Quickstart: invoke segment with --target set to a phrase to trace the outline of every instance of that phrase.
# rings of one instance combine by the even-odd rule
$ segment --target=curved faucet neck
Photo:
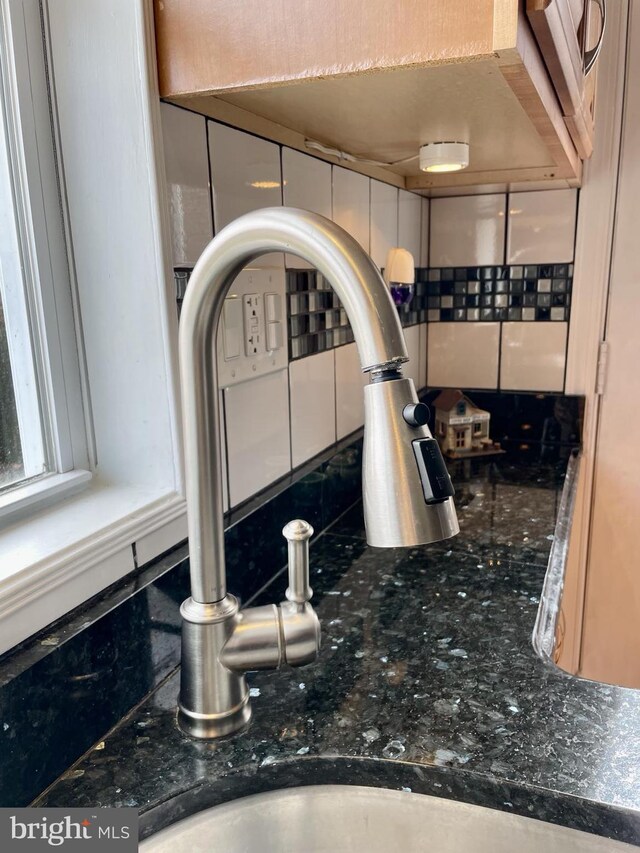
[[[220,601],[226,595],[218,385],[214,353],[215,335],[225,298],[231,284],[242,268],[261,255],[272,252],[285,252],[299,256],[314,266],[331,284],[342,302],[352,327],[363,371],[376,371],[397,367],[408,359],[400,323],[389,292],[373,262],[357,242],[343,230],[325,218],[306,211],[283,208],[267,208],[240,217],[225,228],[210,242],[193,270],[181,312],[179,345],[192,596],[195,601],[209,603]]]

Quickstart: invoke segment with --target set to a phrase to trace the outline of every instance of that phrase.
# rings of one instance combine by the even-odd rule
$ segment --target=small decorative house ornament
[[[479,408],[460,390],[449,389],[441,392],[432,403],[435,410],[435,434],[443,454],[455,459],[478,455],[489,455],[503,453],[499,443],[492,441],[489,435],[490,413]]]

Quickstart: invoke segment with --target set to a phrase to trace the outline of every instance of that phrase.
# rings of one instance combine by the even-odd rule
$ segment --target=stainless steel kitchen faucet
[[[284,603],[240,610],[236,598],[227,593],[226,584],[220,447],[218,432],[218,382],[214,354],[216,330],[228,288],[244,266],[267,252],[285,252],[303,257],[331,283],[341,300],[353,329],[363,371],[371,376],[365,390],[365,420],[363,492],[367,541],[377,547],[412,546],[449,538],[459,531],[452,499],[453,488],[437,444],[426,427],[428,410],[418,400],[412,379],[403,378],[401,366],[408,358],[401,326],[389,292],[373,262],[356,241],[333,222],[310,212],[285,208],[268,208],[247,214],[230,223],[210,242],[193,270],[182,309],[179,341],[191,582],[191,597],[183,603],[182,668],[178,719],[181,729],[197,738],[212,738],[230,734],[249,723],[251,711],[245,677],[246,671],[309,663],[317,656],[320,645],[320,623],[310,603],[308,541],[313,531],[305,521],[292,521],[282,530],[289,543],[289,585]]]

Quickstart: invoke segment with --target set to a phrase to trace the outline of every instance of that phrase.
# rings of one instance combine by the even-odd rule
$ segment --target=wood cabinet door
[[[586,87],[583,51],[583,31],[586,24],[583,0],[527,0],[527,15],[560,102],[567,126],[579,154],[584,160],[592,154],[593,122],[591,97],[592,87]]]

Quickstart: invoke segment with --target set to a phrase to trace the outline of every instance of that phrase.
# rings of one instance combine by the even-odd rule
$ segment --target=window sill
[[[76,470],[70,472],[45,476],[30,481],[9,490],[0,495],[0,523],[5,524],[24,516],[27,512],[32,513],[35,507],[44,507],[63,498],[68,497],[84,489],[92,479],[92,475],[89,471],[81,470]]]
[[[2,553],[0,559],[0,654],[22,641],[136,568],[136,553],[143,563],[186,538],[186,502],[177,492],[162,492],[135,486],[111,486],[94,481],[79,495],[74,495],[2,530]]]

